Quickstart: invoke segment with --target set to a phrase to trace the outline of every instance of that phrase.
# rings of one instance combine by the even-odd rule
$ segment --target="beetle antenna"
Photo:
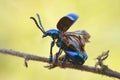
[[[45,33],[44,29],[40,27],[37,21],[34,17],[30,17],[30,19],[32,19],[35,23],[38,28],[44,33]]]
[[[41,29],[45,32],[43,25],[42,25],[40,17],[38,13],[36,14],[38,18],[38,19]]]

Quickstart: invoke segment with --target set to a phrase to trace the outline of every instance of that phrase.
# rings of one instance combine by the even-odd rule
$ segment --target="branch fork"
[[[108,51],[104,52],[96,58],[98,60],[95,65],[95,67],[96,69],[99,65],[100,67],[103,71],[109,68],[108,67],[108,66],[103,64],[103,61],[107,59],[109,54],[109,49]]]

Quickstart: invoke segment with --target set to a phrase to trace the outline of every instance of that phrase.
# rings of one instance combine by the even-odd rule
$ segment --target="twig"
[[[120,73],[116,71],[114,71],[108,68],[106,69],[99,68],[85,65],[80,65],[82,66],[78,65],[78,66],[68,63],[66,63],[65,65],[64,63],[64,68],[68,68],[80,70],[94,73],[104,75],[111,77],[117,78],[120,79]],[[39,61],[48,63],[48,58],[38,56],[25,53],[16,51],[11,49],[0,48],[0,52],[3,54],[6,54],[15,56],[20,57],[25,59],[25,63],[26,67],[28,66],[27,61],[30,60]],[[60,62],[59,61],[56,65],[62,68],[63,68]],[[107,57],[105,57],[101,59],[105,60],[104,59],[104,58],[108,58]]]
[[[98,61],[95,65],[95,68],[97,68],[97,66],[100,66],[101,68],[106,70],[107,68],[108,70],[108,66],[103,64],[103,62],[106,58],[107,59],[109,51],[109,50],[105,52],[104,52],[96,58]]]

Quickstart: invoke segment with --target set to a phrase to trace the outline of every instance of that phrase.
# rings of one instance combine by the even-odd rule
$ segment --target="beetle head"
[[[43,34],[43,38],[49,36],[53,39],[58,39],[59,37],[59,35],[60,31],[55,29],[51,29],[47,31]]]

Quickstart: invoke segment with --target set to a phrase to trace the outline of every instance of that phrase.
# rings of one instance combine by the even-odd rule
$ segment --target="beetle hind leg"
[[[66,63],[67,57],[66,55],[63,55],[58,58],[61,63],[64,64]]]

